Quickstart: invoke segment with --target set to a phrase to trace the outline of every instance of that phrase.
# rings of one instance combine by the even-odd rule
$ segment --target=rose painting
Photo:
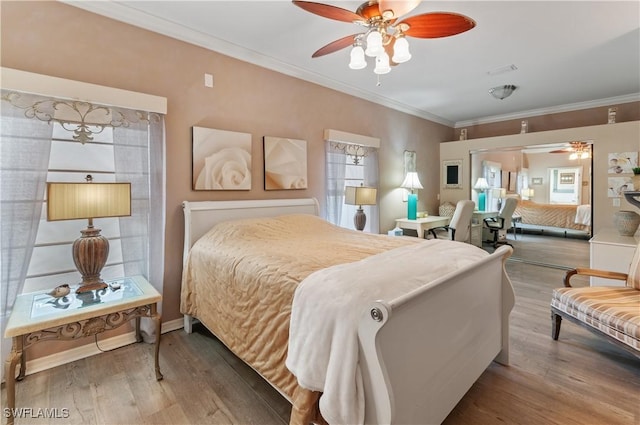
[[[193,146],[192,155],[192,181],[194,190],[251,190],[251,134],[198,127],[193,126],[192,131],[192,140]]]
[[[264,136],[264,166],[265,190],[302,189],[307,189],[307,142],[303,140]]]

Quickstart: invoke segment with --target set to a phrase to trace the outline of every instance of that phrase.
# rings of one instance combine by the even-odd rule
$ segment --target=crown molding
[[[556,113],[560,113],[606,106],[612,106],[627,103],[640,101],[640,92],[632,94],[588,101],[562,105],[519,112],[515,113],[499,115],[470,120],[456,122],[454,128],[460,128],[467,127],[516,119],[520,119]]]
[[[220,53],[230,57],[344,93],[402,112],[453,128],[457,128],[550,114],[632,102],[640,101],[640,93],[590,101],[556,106],[455,122],[382,96],[377,95],[283,62],[262,54],[188,28],[170,21],[150,15],[120,3],[104,1],[58,0],[63,3],[122,22]]]

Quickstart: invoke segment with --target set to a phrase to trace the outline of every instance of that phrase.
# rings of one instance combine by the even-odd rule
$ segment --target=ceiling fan
[[[365,56],[375,57],[376,66],[374,70],[375,74],[386,74],[391,70],[390,66],[408,61],[411,57],[406,37],[427,38],[436,38],[447,37],[462,33],[475,27],[475,21],[463,15],[449,12],[433,12],[407,17],[399,21],[398,19],[415,9],[422,1],[418,0],[399,1],[395,0],[371,0],[361,4],[355,12],[335,6],[307,1],[294,1],[295,5],[311,13],[327,18],[356,24],[365,27],[364,31],[338,39],[318,49],[312,56],[314,58],[326,55],[353,45],[349,67],[353,69],[361,69],[366,67]]]
[[[569,146],[559,149],[550,151],[550,153],[570,153],[570,159],[585,159],[590,157],[590,147],[588,143],[581,141],[573,141],[569,142]]]

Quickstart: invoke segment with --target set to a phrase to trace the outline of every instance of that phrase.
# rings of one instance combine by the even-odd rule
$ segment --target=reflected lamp
[[[490,187],[486,179],[482,177],[478,179],[474,187],[478,192],[478,211],[485,211],[486,205],[486,196],[484,192]]]
[[[407,218],[410,220],[415,220],[417,217],[417,194],[414,193],[414,189],[424,189],[420,182],[418,176],[417,172],[407,172],[407,173],[401,187],[406,189],[410,191],[407,199],[408,205]]]
[[[75,293],[83,293],[107,287],[100,274],[107,260],[109,252],[109,240],[100,234],[101,229],[93,227],[93,218],[131,216],[131,183],[93,183],[89,174],[86,183],[70,182],[47,182],[47,221],[52,221],[82,219],[88,219],[87,229],[81,230],[81,236],[73,242],[72,256],[77,269],[83,278]]]
[[[358,205],[358,208],[354,217],[354,225],[357,230],[362,231],[366,224],[366,216],[362,208],[363,205],[376,205],[377,189],[372,187],[358,186],[345,186],[345,204],[352,205]]]
[[[492,192],[492,197],[497,198],[497,209],[500,210],[502,205],[502,201],[506,196],[506,189],[504,188],[493,188],[491,194]]]

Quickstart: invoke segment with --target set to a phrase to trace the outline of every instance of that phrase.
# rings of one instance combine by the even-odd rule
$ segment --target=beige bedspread
[[[291,306],[295,289],[302,280],[315,271],[339,264],[351,262],[398,247],[423,242],[421,239],[368,234],[337,227],[317,217],[309,215],[290,215],[273,218],[242,220],[224,223],[216,226],[193,245],[184,269],[181,298],[181,312],[196,317],[228,347],[289,397],[293,404],[291,423],[307,423],[318,414],[315,410],[318,395],[298,387],[295,378],[285,367]]]
[[[541,204],[525,200],[518,202],[514,215],[522,217],[521,223],[525,224],[554,227],[578,230],[588,230],[590,227],[580,223],[576,223],[577,205],[571,205]]]

